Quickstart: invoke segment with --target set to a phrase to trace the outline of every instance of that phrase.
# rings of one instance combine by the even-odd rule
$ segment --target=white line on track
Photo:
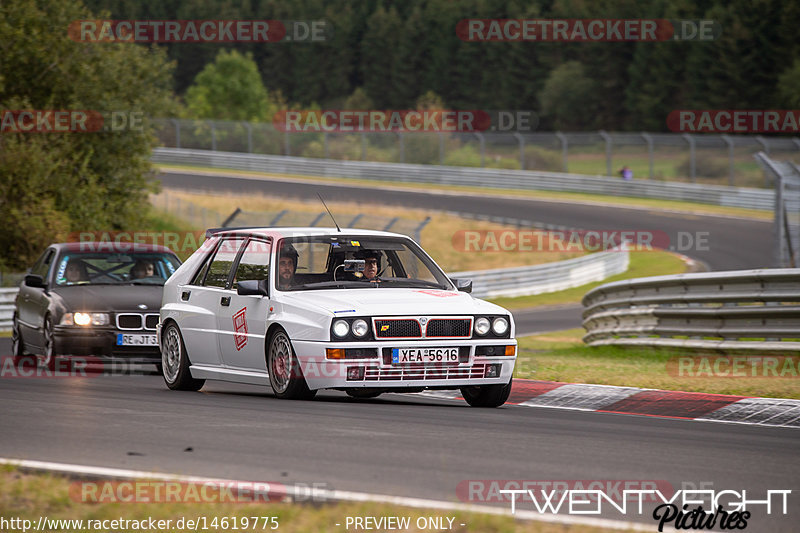
[[[64,475],[75,478],[80,477],[122,480],[141,479],[151,480],[225,484],[252,483],[234,480],[170,474],[104,467],[19,459],[0,458],[0,465],[14,466],[22,470]],[[370,502],[422,509],[479,513],[503,516],[512,516],[509,509],[435,500],[335,490],[320,490],[315,491],[316,496],[326,501],[357,502]],[[654,526],[650,524],[599,518],[577,517],[566,515],[543,514],[531,511],[517,510],[513,516],[517,519],[531,520],[568,525],[600,527],[619,530],[640,531],[652,531]],[[307,498],[307,490],[289,486],[285,486],[287,494],[293,497]]]

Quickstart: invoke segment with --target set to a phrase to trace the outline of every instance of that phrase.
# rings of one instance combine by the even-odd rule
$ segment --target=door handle
[[[183,291],[181,295],[181,299],[184,301],[188,301],[190,297],[191,291]]]
[[[224,306],[229,306],[230,304],[230,300],[231,300],[230,296],[223,296],[221,299],[221,305]]]

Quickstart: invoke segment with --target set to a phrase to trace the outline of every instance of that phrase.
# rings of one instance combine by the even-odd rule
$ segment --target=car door
[[[222,297],[230,295],[226,288],[231,274],[231,268],[238,253],[245,241],[245,237],[230,237],[222,240],[207,260],[198,271],[189,284],[177,287],[184,307],[180,325],[187,351],[193,364],[217,366],[221,365],[218,337],[219,332],[217,315]]]
[[[23,282],[20,287],[17,303],[17,319],[24,344],[39,348],[43,347],[43,331],[44,317],[49,307],[50,297],[45,289],[30,287]],[[50,274],[56,254],[55,248],[48,248],[37,261],[29,273],[41,276],[46,283],[52,283]]]
[[[217,313],[219,334],[218,339],[220,352],[224,365],[232,368],[266,373],[265,348],[266,323],[270,304],[268,297],[257,295],[237,295],[238,282],[244,280],[267,280],[269,275],[271,243],[268,239],[250,238],[238,260],[235,273],[225,299],[221,298]]]

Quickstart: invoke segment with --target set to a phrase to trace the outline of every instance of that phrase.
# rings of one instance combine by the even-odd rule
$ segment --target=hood
[[[462,292],[431,289],[388,288],[350,290],[336,289],[285,293],[281,299],[288,304],[294,303],[305,306],[312,305],[327,311],[336,316],[345,316],[369,315],[373,316],[428,315],[511,314],[505,309]]]
[[[66,311],[77,311],[82,310],[100,312],[126,311],[147,312],[158,312],[161,306],[163,287],[159,285],[75,285],[52,288],[51,292],[57,295]],[[147,309],[140,309],[139,304],[147,305]]]

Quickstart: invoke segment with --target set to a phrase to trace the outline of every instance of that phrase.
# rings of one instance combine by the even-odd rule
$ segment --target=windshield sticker
[[[62,284],[65,280],[65,273],[66,267],[70,256],[65,256],[62,260],[59,266],[57,273],[57,283]]]
[[[333,311],[335,315],[337,313],[342,313],[355,312],[355,309],[351,309],[349,310],[337,310]]]

